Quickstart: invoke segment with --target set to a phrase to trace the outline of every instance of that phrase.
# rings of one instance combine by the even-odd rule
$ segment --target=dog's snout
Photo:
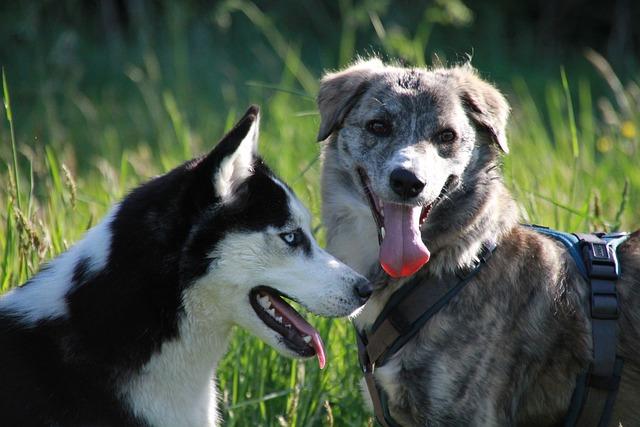
[[[361,299],[362,303],[366,302],[372,293],[373,292],[373,288],[371,284],[368,280],[363,278],[356,283],[355,287],[355,291],[358,297]]]
[[[414,173],[409,170],[402,168],[397,168],[392,171],[390,175],[390,185],[393,191],[398,195],[406,199],[413,198],[419,194],[425,186],[425,183],[420,180]]]

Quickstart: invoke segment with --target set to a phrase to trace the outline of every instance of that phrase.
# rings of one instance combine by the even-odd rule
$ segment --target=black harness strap
[[[375,415],[379,423],[384,427],[399,427],[390,415],[385,392],[375,383],[374,372],[376,368],[382,366],[419,331],[422,326],[439,311],[464,288],[487,261],[495,249],[495,243],[484,243],[477,263],[466,275],[460,276],[457,284],[448,290],[443,283],[435,287],[423,285],[423,281],[411,282],[406,284],[393,294],[368,333],[356,330],[360,364],[363,370],[368,390],[371,396]]]
[[[617,333],[617,321],[619,314],[618,299],[615,284],[619,276],[619,270],[615,250],[610,247],[607,242],[596,235],[590,234],[575,234],[579,241],[582,252],[582,258],[587,270],[587,275],[590,282],[590,311],[592,334],[593,361],[587,374],[582,393],[584,397],[581,403],[581,411],[572,411],[580,413],[575,423],[575,427],[606,427],[609,423],[612,415],[614,402],[617,394],[623,363],[622,359],[616,356],[618,338]]]

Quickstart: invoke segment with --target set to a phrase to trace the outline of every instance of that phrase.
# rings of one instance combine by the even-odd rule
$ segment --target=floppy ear
[[[222,198],[227,197],[235,187],[252,174],[253,170],[253,165],[257,158],[257,148],[259,128],[259,107],[252,105],[231,131],[228,132],[209,155],[212,160],[213,168],[213,182],[216,194]]]
[[[362,95],[370,87],[370,79],[384,66],[378,58],[360,62],[340,72],[328,73],[322,78],[317,100],[321,121],[317,140],[322,141],[329,137],[335,130],[339,129],[348,113]]]
[[[457,77],[460,90],[460,97],[472,120],[481,128],[487,131],[492,141],[498,144],[504,153],[509,153],[507,142],[506,131],[506,126],[510,110],[510,108],[505,98],[495,87],[478,77],[476,72],[469,64],[452,70]]]

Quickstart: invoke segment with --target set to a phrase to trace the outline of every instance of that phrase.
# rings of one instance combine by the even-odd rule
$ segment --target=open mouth
[[[409,276],[417,272],[430,259],[430,253],[422,240],[420,229],[421,225],[426,221],[434,203],[416,206],[383,201],[372,191],[369,179],[364,169],[359,167],[357,171],[365,194],[369,204],[377,229],[380,246],[379,260],[381,266],[389,276],[396,278]]]
[[[251,305],[258,316],[267,326],[279,334],[287,347],[302,357],[308,357],[317,356],[320,369],[324,368],[326,361],[325,350],[319,334],[309,323],[282,298],[283,294],[269,287],[260,286],[251,290],[249,297]]]

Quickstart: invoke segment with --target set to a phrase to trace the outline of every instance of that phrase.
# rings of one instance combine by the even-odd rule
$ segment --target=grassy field
[[[523,220],[567,230],[634,229],[640,226],[640,95],[638,73],[621,78],[595,53],[545,62],[544,69],[494,56],[495,40],[490,39],[462,46],[451,56],[430,38],[432,28],[467,23],[466,8],[447,11],[452,22],[440,22],[425,10],[423,22],[413,30],[385,25],[387,9],[374,3],[369,13],[349,2],[340,2],[345,18],[333,36],[313,50],[308,39],[291,39],[270,16],[248,1],[227,1],[204,23],[190,28],[191,18],[178,8],[169,10],[161,17],[167,33],[160,37],[148,37],[154,30],[141,30],[131,47],[112,48],[86,41],[73,32],[60,31],[49,45],[42,33],[31,41],[28,53],[0,58],[4,70],[0,130],[0,287],[2,292],[25,281],[40,265],[66,249],[134,186],[210,148],[250,102],[262,105],[261,152],[271,166],[295,189],[320,224],[318,144],[314,142],[319,122],[314,99],[322,69],[343,65],[359,54],[379,53],[390,58],[400,55],[416,65],[434,65],[433,53],[438,51],[440,60],[455,61],[474,49],[474,64],[506,93],[514,109],[509,128],[510,153],[503,162],[506,181],[521,206]],[[347,321],[313,318],[328,346],[328,367],[321,372],[313,361],[302,363],[281,358],[262,343],[239,330],[218,372],[226,425],[251,426],[367,425],[372,422],[363,407],[358,385],[360,377],[352,332]],[[209,39],[221,28],[219,43]],[[237,29],[243,25],[250,29],[248,36]],[[364,27],[369,28],[370,39],[362,36]]]

